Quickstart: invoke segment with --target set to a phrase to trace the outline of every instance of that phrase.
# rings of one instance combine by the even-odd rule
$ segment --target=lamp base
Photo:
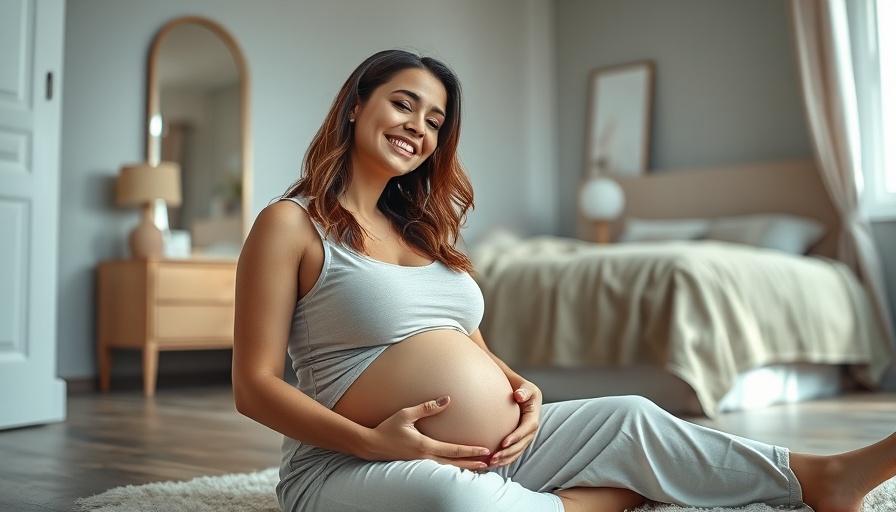
[[[139,259],[161,259],[163,254],[164,244],[162,232],[153,222],[153,203],[148,203],[143,206],[141,221],[131,232],[129,236],[129,245],[132,258]]]
[[[596,234],[595,241],[599,244],[605,244],[609,243],[610,239],[609,232],[609,224],[605,221],[595,221]]]

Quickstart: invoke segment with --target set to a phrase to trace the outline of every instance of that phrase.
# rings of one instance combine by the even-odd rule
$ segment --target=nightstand
[[[110,387],[111,353],[113,349],[142,350],[143,381],[144,395],[154,396],[158,366],[158,351],[167,350],[232,349],[233,334],[236,261],[191,259],[179,260],[130,260],[103,261],[99,266],[97,277],[97,348],[101,390],[108,391]]]

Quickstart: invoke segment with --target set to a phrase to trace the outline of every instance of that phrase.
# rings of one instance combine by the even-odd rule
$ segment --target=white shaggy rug
[[[184,482],[162,482],[136,486],[119,487],[91,497],[76,500],[73,512],[177,512],[181,511],[200,512],[280,512],[274,492],[274,488],[278,480],[277,467],[256,472],[197,478]],[[896,479],[892,479],[879,487],[865,498],[863,512],[896,512]],[[633,512],[770,512],[779,510],[760,503],[737,508],[694,509],[661,504],[645,504]],[[807,507],[799,510],[806,511],[812,510]]]

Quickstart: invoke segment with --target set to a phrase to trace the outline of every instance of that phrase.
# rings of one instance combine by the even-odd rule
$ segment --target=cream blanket
[[[573,239],[541,237],[483,247],[473,254],[476,276],[485,297],[485,315],[480,328],[491,350],[510,365],[583,367],[646,364],[667,370],[692,386],[706,414],[713,417],[718,403],[734,383],[739,372],[772,363],[804,362],[851,365],[853,374],[866,386],[875,386],[891,360],[892,345],[885,339],[863,287],[843,263],[823,258],[795,256],[776,251],[716,241],[695,241],[601,246]]]

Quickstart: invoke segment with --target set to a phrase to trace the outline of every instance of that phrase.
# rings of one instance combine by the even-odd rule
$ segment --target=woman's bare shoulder
[[[253,239],[265,245],[273,243],[283,248],[288,248],[301,254],[310,242],[318,236],[309,216],[303,207],[292,201],[280,200],[265,207],[258,215],[251,229],[247,243],[252,243]]]
[[[315,229],[307,212],[301,205],[289,200],[280,200],[269,205],[264,208],[256,220],[256,224],[261,223],[264,227],[280,231],[285,231],[290,233],[294,236],[315,235]]]

